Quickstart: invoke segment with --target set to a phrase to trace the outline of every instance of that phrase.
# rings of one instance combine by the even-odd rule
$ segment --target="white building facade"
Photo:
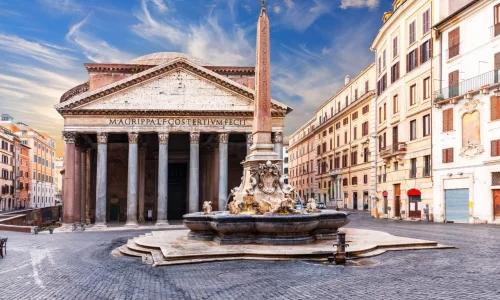
[[[434,93],[433,122],[433,144],[434,218],[438,222],[500,223],[500,56],[500,0],[482,0],[480,1],[466,1],[462,7],[436,24],[434,28],[437,34],[434,62],[436,66],[436,88]]]

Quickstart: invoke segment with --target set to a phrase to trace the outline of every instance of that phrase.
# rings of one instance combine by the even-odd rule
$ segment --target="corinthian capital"
[[[191,144],[195,144],[199,143],[199,141],[200,133],[198,132],[191,132],[190,135],[190,140]]]
[[[128,135],[129,144],[136,144],[138,143],[139,133],[135,132],[129,132]]]
[[[273,142],[275,143],[279,143],[283,142],[283,132],[275,132],[273,138]]]
[[[97,134],[97,138],[98,144],[107,144],[108,140],[108,133],[104,132],[98,132]]]
[[[229,134],[227,133],[220,133],[219,136],[219,142],[222,143],[227,144],[228,142]]]
[[[168,132],[158,132],[159,144],[168,144],[169,134]]]
[[[76,138],[77,137],[75,132],[62,131],[63,138],[66,144],[75,144]]]

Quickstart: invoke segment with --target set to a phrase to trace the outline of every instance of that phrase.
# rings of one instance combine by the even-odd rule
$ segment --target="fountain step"
[[[127,247],[132,251],[136,251],[137,252],[149,254],[151,253],[151,249],[143,247],[140,246],[135,243],[135,241],[130,241],[127,243]]]
[[[162,265],[165,261],[164,257],[161,251],[159,250],[152,250],[151,253],[154,263],[153,262],[153,267],[160,265]]]
[[[129,249],[127,245],[123,245],[118,248],[120,252],[124,255],[128,256],[141,257],[145,254]]]

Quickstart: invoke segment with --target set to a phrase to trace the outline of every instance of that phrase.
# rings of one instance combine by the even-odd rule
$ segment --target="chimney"
[[[349,75],[346,75],[345,78],[345,85],[347,85],[348,84],[350,79],[349,80]]]

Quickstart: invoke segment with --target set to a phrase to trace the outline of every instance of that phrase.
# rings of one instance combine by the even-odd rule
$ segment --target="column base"
[[[74,227],[74,223],[62,223],[61,227],[57,229],[60,231],[65,232],[72,232]]]
[[[92,227],[93,230],[103,230],[107,228],[107,226],[106,222],[97,223],[97,221]]]
[[[168,220],[157,220],[155,224],[155,227],[168,227],[169,225]]]
[[[136,221],[132,221],[128,222],[128,220],[124,226],[128,228],[135,228],[139,227],[138,223]]]

